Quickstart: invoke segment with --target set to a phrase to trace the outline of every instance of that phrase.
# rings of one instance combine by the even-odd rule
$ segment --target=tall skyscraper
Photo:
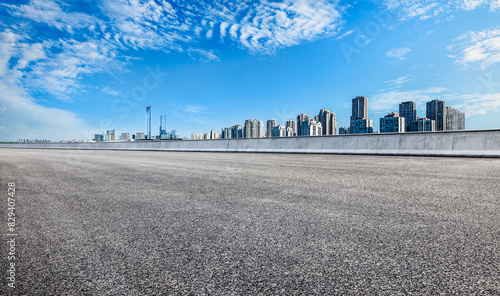
[[[399,104],[399,116],[405,119],[405,131],[408,132],[416,131],[417,130],[412,130],[412,122],[417,121],[418,119],[416,107],[416,103],[412,101],[406,101],[408,102],[403,102]]]
[[[105,140],[108,141],[114,141],[115,139],[115,131],[114,129],[112,130],[107,130],[106,135],[106,136]]]
[[[465,113],[459,111],[458,114],[458,130],[465,130]]]
[[[245,121],[244,133],[244,137],[247,138],[257,138],[264,137],[264,127],[262,121],[261,121],[254,119],[250,119]]]
[[[224,139],[228,139],[232,138],[232,128],[230,127],[225,127],[227,128],[222,128],[221,133],[221,138]]]
[[[243,127],[240,125],[236,125],[231,128],[231,137],[234,138],[243,138]]]
[[[327,109],[321,109],[317,118],[317,121],[321,122],[322,126],[322,134],[325,135],[333,135],[337,134],[337,122],[335,113],[331,112]]]
[[[426,103],[426,116],[427,118],[435,121],[436,125],[436,130],[439,131],[445,131],[447,130],[446,125],[446,114],[447,112],[446,107],[446,103],[443,101],[437,100],[433,100],[431,101]]]
[[[457,130],[458,130],[458,110],[449,106],[447,107],[446,108],[446,130],[450,131]]]
[[[367,98],[363,96],[358,96],[352,100],[352,114],[351,119],[357,119],[368,118],[368,98]]]
[[[160,118],[159,135],[163,135],[161,134],[166,133],[166,115],[161,115]]]
[[[303,122],[308,122],[310,119],[309,115],[305,114],[301,114],[297,116],[297,136],[302,136],[301,131],[301,127]]]
[[[373,121],[368,118],[368,99],[363,96],[358,96],[352,100],[352,107],[351,124],[349,130],[349,132],[353,134],[368,133],[373,133]]]
[[[285,124],[286,128],[292,130],[287,132],[287,136],[296,136],[297,134],[297,122],[293,120],[287,120]]]
[[[336,114],[334,112],[330,112],[330,131],[329,135],[334,135],[338,134],[338,123],[336,118]]]
[[[161,115],[160,118],[159,136],[160,139],[169,139],[170,137],[166,130],[166,115]]]
[[[219,139],[219,134],[215,132],[216,131],[212,129],[210,133],[210,139]]]
[[[457,130],[465,130],[465,113],[461,112],[454,108],[450,107],[446,107],[446,130],[452,131]]]
[[[398,133],[405,132],[406,129],[405,124],[405,119],[404,117],[400,117],[398,113],[394,112],[387,114],[384,118],[380,118],[380,132],[383,133]]]
[[[267,126],[266,133],[266,137],[272,137],[273,128],[276,126],[277,126],[277,120],[275,119],[270,119],[268,120],[267,121]]]
[[[150,105],[146,107],[146,133],[147,139],[151,139],[151,107]]]

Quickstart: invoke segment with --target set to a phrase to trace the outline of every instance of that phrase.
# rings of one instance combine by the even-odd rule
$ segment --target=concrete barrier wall
[[[69,149],[126,150],[184,151],[223,152],[259,152],[282,153],[311,153],[403,155],[442,156],[500,157],[500,130],[482,130],[480,131],[465,131],[421,133],[366,134],[358,135],[344,135],[309,137],[272,138],[240,139],[166,141],[110,142],[88,143],[57,143],[35,144],[0,144],[0,148]]]

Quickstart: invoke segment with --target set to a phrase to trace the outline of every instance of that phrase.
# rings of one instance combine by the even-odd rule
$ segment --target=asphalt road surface
[[[2,260],[1,295],[141,295],[487,295],[500,295],[500,159],[278,154],[147,152],[133,151],[89,151],[0,149]],[[7,182],[15,182],[16,246],[15,289],[7,287],[8,252],[7,207]]]

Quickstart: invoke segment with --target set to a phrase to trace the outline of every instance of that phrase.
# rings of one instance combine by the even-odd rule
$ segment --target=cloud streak
[[[459,54],[450,56],[455,58],[455,62],[465,67],[477,67],[483,69],[494,65],[500,63],[500,29],[492,29],[476,32],[469,32],[460,36],[455,40],[456,44],[450,45],[448,49]]]
[[[410,54],[411,54],[412,50],[409,48],[394,48],[386,52],[386,56],[391,58],[395,58],[401,60],[407,59],[406,58],[406,56]]]
[[[496,11],[500,10],[500,4],[498,0],[452,0],[450,1],[434,0],[374,0],[374,2],[380,4],[388,10],[396,12],[401,20],[404,21],[415,19],[425,20],[446,15],[452,15],[456,12],[462,10],[468,11],[483,7],[488,7],[492,11]]]

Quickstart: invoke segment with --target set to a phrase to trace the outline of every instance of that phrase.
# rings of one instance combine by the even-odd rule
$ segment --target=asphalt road
[[[14,295],[382,295],[500,295],[500,159],[274,154],[146,152],[132,151],[87,151],[0,149],[1,205],[2,260],[1,295]],[[7,288],[7,181],[16,183],[16,289]]]

